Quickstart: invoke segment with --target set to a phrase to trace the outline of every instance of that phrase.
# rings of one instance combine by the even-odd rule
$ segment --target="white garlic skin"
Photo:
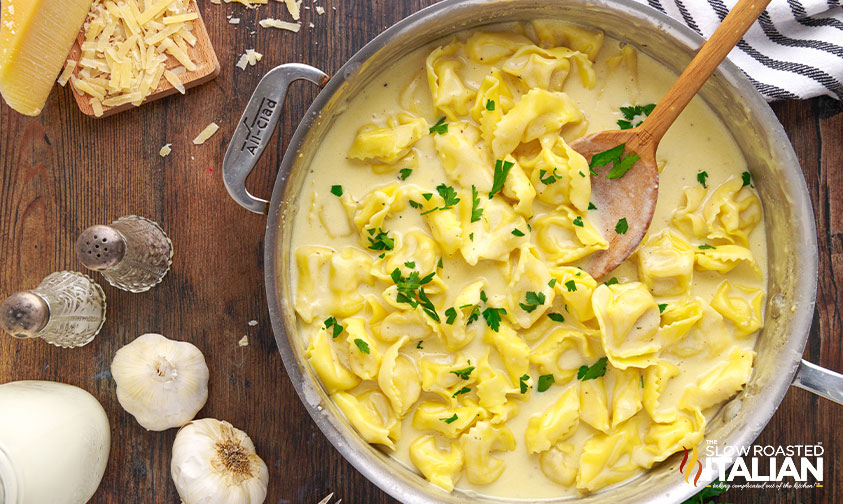
[[[139,424],[148,430],[159,431],[182,426],[194,418],[207,401],[209,372],[203,355],[197,347],[189,343],[170,340],[159,334],[144,334],[119,350],[112,361],[111,372],[117,386],[117,397],[122,407],[136,418]]]
[[[171,475],[183,504],[262,504],[267,496],[268,470],[263,460],[256,454],[254,444],[245,432],[235,428],[227,422],[209,418],[192,421],[179,430],[173,445],[171,464]]]

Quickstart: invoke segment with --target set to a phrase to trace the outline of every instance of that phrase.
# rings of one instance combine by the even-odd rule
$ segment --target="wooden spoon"
[[[612,179],[606,177],[613,167],[613,163],[593,168],[597,175],[592,178],[592,199],[599,213],[602,233],[609,243],[609,249],[594,253],[586,269],[593,277],[598,278],[612,271],[632,254],[647,232],[657,203],[659,178],[655,157],[658,144],[671,125],[720,63],[738,42],[771,0],[740,0],[696,55],[674,84],[641,125],[632,129],[603,131],[575,140],[570,146],[590,162],[594,155],[624,144],[623,155],[635,155],[640,157],[621,178]]]

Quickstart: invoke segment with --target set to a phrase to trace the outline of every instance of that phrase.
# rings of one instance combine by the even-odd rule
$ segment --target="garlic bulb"
[[[246,433],[224,421],[209,418],[192,421],[179,430],[173,444],[171,466],[171,475],[183,504],[262,504],[267,495],[268,471],[266,464],[256,453],[254,445]]]
[[[111,372],[117,386],[117,397],[122,407],[136,418],[139,424],[148,430],[159,431],[182,426],[194,418],[207,401],[209,372],[201,351],[190,343],[170,340],[159,334],[144,334],[119,350],[112,361]]]

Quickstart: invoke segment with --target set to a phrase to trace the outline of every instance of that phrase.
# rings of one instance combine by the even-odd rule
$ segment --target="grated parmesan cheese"
[[[236,66],[242,70],[245,70],[247,66],[254,66],[257,62],[261,60],[263,55],[253,49],[247,49],[245,53],[241,55],[238,61],[235,66]]]
[[[230,18],[229,21],[230,24],[239,24],[240,22],[240,18]]]
[[[260,26],[264,28],[274,28],[291,31],[292,32],[298,32],[301,27],[301,23],[293,23],[271,18],[266,18],[259,21]]]
[[[137,106],[162,86],[170,85],[184,95],[185,89],[178,76],[187,71],[198,69],[190,56],[191,49],[198,41],[193,33],[193,22],[199,18],[198,12],[191,11],[189,0],[95,0],[85,24],[84,41],[80,44],[82,53],[76,66],[79,70],[69,80],[77,91],[98,100],[100,106],[118,106],[130,103]]]
[[[293,19],[297,21],[300,19],[300,9],[302,0],[285,0],[286,7]]]
[[[324,8],[320,6],[316,6],[315,9],[318,15],[322,15],[325,13],[325,9]]]
[[[65,67],[63,71],[57,80],[58,84],[63,87],[67,84],[73,72],[77,65],[77,62],[74,60],[68,60]]]
[[[172,144],[168,143],[163,146],[162,147],[159,151],[159,156],[164,157],[168,156],[172,151],[171,146]]]
[[[197,137],[192,140],[195,145],[200,145],[205,143],[206,141],[218,131],[219,127],[216,123],[212,122],[203,129]]]
[[[245,347],[249,345],[248,337],[249,336],[245,335],[238,341],[238,345],[241,347]]]

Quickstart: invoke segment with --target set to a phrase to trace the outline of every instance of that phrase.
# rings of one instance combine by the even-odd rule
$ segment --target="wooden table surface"
[[[78,111],[69,89],[55,88],[41,117],[22,117],[0,104],[0,295],[36,286],[42,277],[56,270],[84,270],[73,254],[75,238],[85,227],[129,214],[144,215],[160,223],[175,243],[174,267],[160,286],[144,294],[129,294],[103,284],[108,300],[108,319],[101,334],[87,347],[65,351],[43,343],[0,337],[0,382],[29,379],[54,380],[79,386],[95,395],[105,407],[112,427],[112,454],[101,486],[92,503],[179,503],[169,472],[169,458],[175,430],[159,433],[145,431],[118,404],[108,366],[117,350],[145,331],[195,343],[204,353],[211,372],[209,401],[198,416],[224,419],[249,433],[270,469],[269,503],[316,503],[332,491],[347,504],[395,502],[356,472],[324,438],[307,415],[283,369],[268,320],[263,281],[264,217],[244,211],[227,196],[219,168],[233,128],[259,78],[274,66],[288,62],[307,62],[331,73],[375,35],[433,0],[358,2],[322,1],[326,14],[303,9],[304,28],[297,34],[257,27],[259,18],[287,18],[282,3],[274,2],[251,11],[236,4],[215,5],[201,1],[202,13],[223,69],[212,83],[107,119],[91,120]],[[819,293],[814,327],[805,352],[806,359],[837,371],[843,370],[840,301],[843,281],[843,109],[839,102],[823,98],[800,102],[782,102],[773,105],[799,156],[814,205],[820,248]],[[766,490],[729,491],[721,500],[738,503],[843,502],[840,473],[843,444],[839,422],[843,408],[798,389],[792,389],[758,441],[765,444],[824,444],[826,488],[778,493]],[[268,196],[287,141],[317,90],[302,82],[291,89],[277,136],[248,183],[253,193]],[[233,65],[249,47],[263,53],[263,61],[243,72]],[[195,147],[190,141],[212,120],[221,125],[221,131],[204,145]],[[157,151],[166,143],[174,144],[170,157],[160,158]],[[249,347],[237,346],[243,335],[249,335]],[[227,23],[231,15],[241,18],[239,26]]]

